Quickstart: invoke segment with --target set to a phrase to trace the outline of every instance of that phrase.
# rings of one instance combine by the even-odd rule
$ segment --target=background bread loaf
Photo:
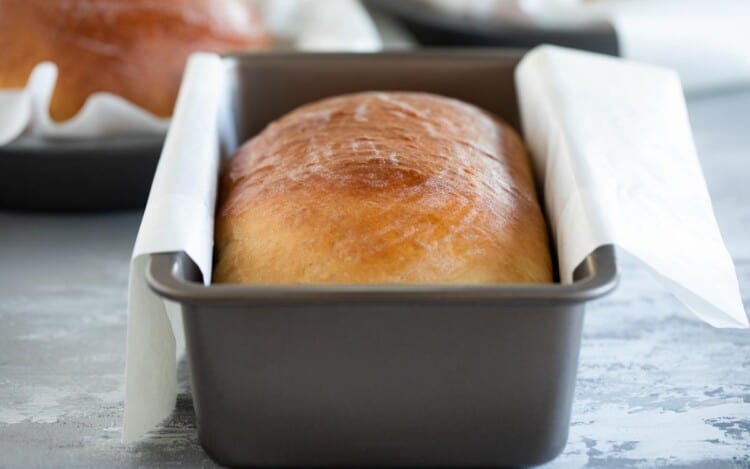
[[[244,0],[0,0],[0,75],[0,88],[23,87],[34,66],[41,61],[51,61],[57,64],[59,71],[58,81],[51,103],[50,114],[54,120],[67,120],[79,111],[90,94],[103,91],[117,94],[159,116],[171,116],[187,56],[196,51],[222,52],[262,48],[269,44],[269,39],[256,12]]]

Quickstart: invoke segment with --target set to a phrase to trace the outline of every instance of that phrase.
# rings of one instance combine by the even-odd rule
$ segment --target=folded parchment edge
[[[172,251],[177,244],[196,262],[208,283],[211,273],[215,198],[220,151],[219,145],[221,120],[227,94],[225,64],[217,54],[199,53],[189,59],[176,107],[173,126],[167,137],[132,255],[128,297],[128,324],[126,358],[126,391],[122,438],[123,443],[135,441],[169,415],[174,407],[176,396],[176,355],[182,331],[174,331],[167,306],[147,285],[145,272],[150,254]],[[195,193],[189,194],[183,192],[185,186]],[[190,164],[183,163],[189,157]]]
[[[540,46],[527,53],[516,68],[516,82],[523,129],[536,171],[545,188],[545,201],[560,259],[561,279],[570,282],[573,270],[591,250],[605,244],[615,244],[636,257],[653,273],[662,284],[698,317],[715,327],[748,328],[748,319],[742,301],[735,267],[721,237],[695,148],[679,79],[674,71],[656,66],[553,46]],[[710,218],[703,228],[717,248],[717,254],[709,268],[723,280],[722,297],[709,298],[675,281],[670,274],[670,270],[663,260],[650,261],[646,249],[641,248],[621,233],[620,222],[610,214],[598,214],[603,204],[591,203],[596,198],[605,197],[595,189],[592,193],[586,170],[576,169],[572,162],[584,164],[587,158],[570,154],[582,148],[570,140],[570,129],[566,129],[566,116],[561,113],[565,106],[559,100],[562,92],[557,88],[565,82],[563,74],[574,75],[582,71],[571,69],[571,58],[588,66],[626,66],[641,73],[645,73],[670,93],[666,98],[683,117],[670,120],[680,132],[674,137],[682,140],[674,147],[684,149],[684,159],[698,168],[691,174],[696,183],[690,187],[702,204],[704,215]],[[549,169],[561,159],[568,161],[566,174]],[[548,190],[553,184],[556,188],[567,187],[569,192],[565,194]],[[585,227],[565,220],[589,220]],[[556,67],[554,63],[562,58],[566,61],[566,68]],[[569,239],[587,239],[585,243],[567,243]],[[585,217],[574,217],[571,213],[583,214]],[[618,192],[614,188],[605,195]],[[684,231],[672,234],[680,236]]]

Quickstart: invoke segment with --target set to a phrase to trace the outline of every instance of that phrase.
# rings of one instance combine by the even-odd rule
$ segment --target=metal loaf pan
[[[231,466],[517,466],[541,463],[555,457],[566,444],[585,303],[614,289],[616,274],[613,248],[604,246],[590,255],[576,271],[576,281],[570,285],[424,286],[278,286],[202,285],[199,271],[184,253],[152,254],[147,276],[151,289],[182,306],[200,441],[207,452],[220,463]],[[521,55],[496,51],[464,51],[372,54],[233,56],[227,57],[239,142],[257,133],[273,119],[298,106],[326,96],[363,90],[417,90],[443,94],[475,103],[517,125],[518,119],[512,72]]]
[[[0,210],[15,210],[57,212],[78,212],[144,208],[148,196],[164,138],[160,136],[138,136],[117,136],[80,139],[48,139],[37,137],[22,137],[15,141],[0,147]]]
[[[397,0],[367,0],[366,4],[372,9],[390,15],[400,23],[424,46],[453,47],[506,47],[529,48],[544,44],[551,44],[612,55],[619,55],[620,47],[615,29],[609,22],[603,21],[589,24],[579,27],[552,27],[536,25],[519,25],[504,24],[491,18],[484,19],[455,16],[441,11],[425,2]]]

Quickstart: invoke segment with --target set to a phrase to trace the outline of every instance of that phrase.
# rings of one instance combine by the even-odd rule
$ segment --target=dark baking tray
[[[585,303],[611,291],[617,282],[613,247],[602,247],[590,255],[577,270],[574,284],[471,286],[282,286],[202,285],[199,270],[183,253],[154,254],[150,259],[146,280],[156,293],[182,306],[200,443],[220,463],[232,466],[515,466],[543,463],[555,457],[566,444]],[[439,93],[476,103],[518,125],[513,73],[520,56],[518,52],[481,51],[289,56],[227,56],[238,139],[242,141],[288,110],[321,97],[362,90],[415,90]]]
[[[587,25],[581,28],[557,28],[501,24],[497,21],[473,19],[449,15],[420,2],[412,0],[367,0],[366,4],[372,9],[387,14],[395,19],[411,32],[421,45],[445,47],[456,46],[481,46],[529,48],[544,44],[551,44],[619,56],[619,45],[615,30],[611,24],[604,22]]]
[[[0,147],[0,210],[50,211],[95,211],[140,208],[144,207],[159,157],[164,136],[136,136],[102,137],[87,139],[48,139],[32,137],[22,137],[15,141]]]

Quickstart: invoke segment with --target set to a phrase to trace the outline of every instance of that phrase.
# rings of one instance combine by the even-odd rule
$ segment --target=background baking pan
[[[551,44],[619,56],[619,46],[614,28],[606,22],[588,25],[584,28],[553,28],[517,25],[506,25],[490,19],[482,20],[449,15],[419,1],[409,0],[366,0],[367,6],[373,10],[382,12],[394,18],[413,34],[421,45],[446,47],[455,46],[494,46],[522,48],[530,48],[543,44]]]
[[[141,208],[145,206],[164,138],[163,136],[119,136],[84,139],[48,139],[32,137],[23,137],[0,148],[0,210],[51,211],[92,211]]]
[[[613,248],[604,247],[591,254],[577,270],[574,284],[471,286],[289,286],[203,285],[197,268],[183,253],[152,254],[146,280],[159,295],[177,302],[182,308],[200,442],[209,454],[222,464],[233,466],[519,466],[546,462],[563,450],[567,437],[585,303],[612,290],[617,282]],[[513,72],[521,53],[484,50],[456,52],[239,56],[227,57],[238,142],[247,139],[288,110],[326,96],[362,90],[411,90],[438,93],[473,102],[518,124]]]

